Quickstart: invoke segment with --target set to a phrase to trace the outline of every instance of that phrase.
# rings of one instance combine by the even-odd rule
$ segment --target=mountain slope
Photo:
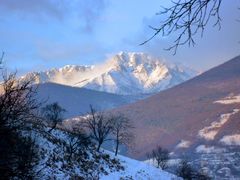
[[[144,96],[138,97],[140,96],[125,96],[102,92],[81,88],[66,86],[58,84],[50,83],[46,83],[42,84],[39,84],[37,90],[38,91],[37,98],[41,101],[46,101],[47,99],[47,103],[58,102],[61,106],[67,110],[66,114],[66,118],[72,117],[84,114],[88,112],[89,112],[89,106],[91,105],[98,110],[104,110],[113,108],[125,104],[136,101],[137,100],[143,97]]]
[[[239,112],[240,106],[237,95],[240,94],[240,56],[239,56],[223,64],[206,72],[201,75],[186,82],[141,101],[121,107],[115,111],[123,113],[133,121],[135,127],[136,143],[136,151],[131,155],[135,157],[144,158],[146,153],[157,145],[161,145],[168,148],[176,153],[184,150],[184,146],[188,146],[185,149],[196,151],[197,145],[206,145],[223,144],[219,141],[226,135],[240,134]]]
[[[162,90],[166,89],[183,82],[191,78],[196,74],[194,71],[182,66],[173,65],[175,64],[170,65],[164,62],[159,59],[155,58],[143,53],[124,53],[122,52],[114,56],[104,63],[99,65],[93,66],[82,66],[68,65],[62,68],[58,69],[53,69],[48,71],[42,72],[36,72],[30,73],[22,78],[26,78],[35,77],[37,83],[52,82],[65,85],[77,87],[84,87],[89,89],[107,92],[111,93],[124,94],[124,95],[129,94],[155,93]]]
[[[49,133],[49,129],[41,129],[41,131],[37,130],[32,132],[34,135],[35,141],[38,146],[39,152],[41,155],[38,163],[35,167],[36,175],[35,173],[37,179],[55,179],[60,180],[64,179],[68,180],[73,179],[103,179],[101,180],[110,179],[140,179],[144,180],[151,179],[170,179],[176,179],[174,180],[181,179],[174,175],[150,165],[145,163],[122,156],[116,156],[112,153],[101,149],[99,153],[89,145],[89,148],[84,150],[87,154],[82,154],[75,150],[71,153],[71,160],[68,159],[69,155],[69,151],[65,147],[69,147],[71,142],[76,142],[76,139],[73,139],[73,136],[63,130],[55,129]]]
[[[157,180],[161,179],[166,180],[179,180],[183,179],[172,174],[167,172],[147,163],[132,159],[124,156],[118,155],[117,159],[119,159],[120,163],[125,167],[124,171],[120,171],[111,173],[108,175],[104,176],[99,179],[104,180],[114,180],[125,179],[129,179],[140,180],[138,179],[145,180],[149,180],[149,179],[153,180]],[[114,159],[114,157],[113,153],[109,152],[106,153],[110,154]]]

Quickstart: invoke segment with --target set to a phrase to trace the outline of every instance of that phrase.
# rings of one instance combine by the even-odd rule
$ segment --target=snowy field
[[[182,178],[177,177],[174,175],[155,167],[147,163],[139,161],[122,156],[119,155],[118,157],[121,163],[124,167],[125,169],[124,171],[114,172],[106,176],[103,176],[99,179],[104,180],[118,180],[123,179],[146,180],[181,180]],[[115,156],[112,153],[107,151],[111,156]]]
[[[235,95],[237,96],[228,96],[220,100],[214,102],[214,103],[225,104],[231,104],[240,103],[240,95]]]

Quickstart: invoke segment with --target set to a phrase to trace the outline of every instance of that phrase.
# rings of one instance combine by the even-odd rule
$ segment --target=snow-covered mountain
[[[196,73],[191,69],[173,64],[168,64],[159,59],[144,53],[128,53],[120,52],[120,53],[107,60],[105,63],[99,65],[93,66],[86,66],[68,65],[58,69],[52,69],[47,71],[39,72],[34,72],[30,73],[23,77],[24,78],[34,77],[37,83],[53,82],[70,86],[78,87],[82,87],[94,90],[126,95],[146,93],[155,93],[162,90],[169,88],[189,79],[193,77]]]

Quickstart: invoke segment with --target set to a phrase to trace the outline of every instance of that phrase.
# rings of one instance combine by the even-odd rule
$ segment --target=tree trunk
[[[98,153],[100,150],[100,148],[102,143],[100,142],[98,142],[97,151]]]
[[[116,143],[115,156],[117,156],[118,152],[119,144],[119,140],[117,140]]]
[[[118,153],[119,143],[119,132],[117,130],[116,139],[116,144],[115,155],[116,157]]]

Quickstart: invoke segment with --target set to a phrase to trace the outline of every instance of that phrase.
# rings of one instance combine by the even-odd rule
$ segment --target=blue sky
[[[240,4],[240,2],[235,0],[224,1],[221,8],[222,22],[222,29],[219,31],[210,25],[206,30],[202,39],[197,36],[197,44],[194,48],[182,47],[178,50],[177,55],[173,56],[171,52],[162,50],[170,45],[174,37],[163,38],[159,36],[143,46],[138,45],[148,38],[152,33],[148,26],[156,24],[160,18],[155,15],[161,8],[161,6],[168,6],[171,1],[152,0],[150,1],[142,0],[56,0],[1,0],[0,5],[0,51],[6,51],[5,61],[6,66],[12,69],[17,69],[21,74],[27,71],[42,70],[53,67],[60,67],[67,64],[73,64],[86,65],[100,63],[113,54],[123,51],[140,51],[148,53],[173,62],[179,62],[199,70],[206,70],[240,54],[240,34],[239,36],[240,24],[235,20],[240,18],[240,11],[236,9]]]

